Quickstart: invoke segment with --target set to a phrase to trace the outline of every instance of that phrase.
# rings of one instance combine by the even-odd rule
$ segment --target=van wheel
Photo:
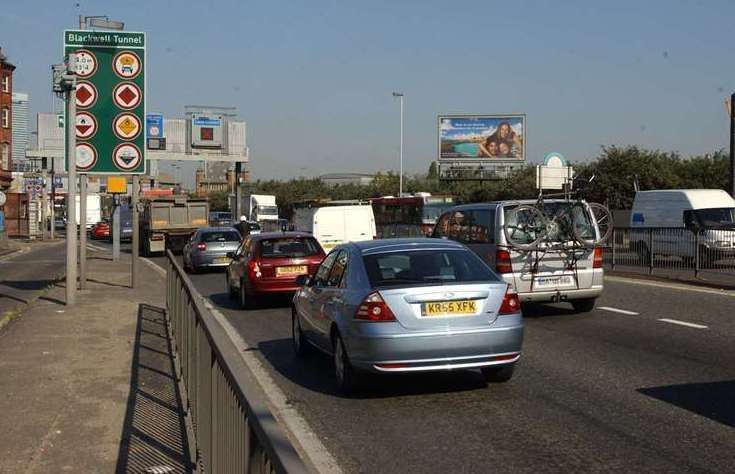
[[[579,313],[589,312],[593,310],[595,306],[596,302],[596,298],[588,298],[586,299],[572,300],[571,303],[575,311]]]
[[[508,382],[512,377],[514,372],[515,364],[516,363],[499,366],[495,366],[485,367],[481,369],[482,374],[485,379],[487,383],[503,383]]]

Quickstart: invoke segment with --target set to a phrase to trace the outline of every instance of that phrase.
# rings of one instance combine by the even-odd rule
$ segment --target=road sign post
[[[76,201],[76,166],[68,166],[66,204],[67,211],[66,238],[66,305],[73,305],[76,300],[77,272],[77,257]],[[69,53],[67,57],[67,74],[70,80],[66,86],[66,113],[68,117],[76,117],[76,107],[75,94],[76,82],[75,71],[77,70],[75,53]],[[76,134],[74,126],[67,126],[66,155],[67,162],[72,162],[76,153]]]
[[[85,290],[87,286],[86,275],[86,256],[87,234],[86,226],[87,214],[87,176],[83,174],[79,174],[80,194],[79,229],[79,240],[80,244],[79,249],[79,286],[80,290]]]
[[[133,231],[132,240],[132,246],[131,253],[132,257],[131,270],[132,274],[131,279],[131,287],[136,289],[137,283],[137,276],[139,253],[139,247],[140,243],[139,230],[139,177],[138,175],[133,175],[132,180],[131,200],[132,222]]]

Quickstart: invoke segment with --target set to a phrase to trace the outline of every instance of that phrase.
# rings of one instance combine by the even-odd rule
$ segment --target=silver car
[[[292,335],[295,352],[300,356],[313,347],[333,356],[338,387],[345,393],[355,388],[361,372],[384,373],[480,369],[488,382],[505,382],[512,377],[515,363],[520,358],[524,327],[518,297],[515,291],[470,250],[456,242],[422,238],[377,240],[347,243],[337,247],[326,257],[312,277],[302,276],[299,282],[304,286],[294,295],[292,310]]]
[[[183,249],[183,259],[184,267],[187,271],[196,272],[205,268],[227,267],[232,260],[226,254],[236,251],[241,241],[241,236],[233,227],[207,227],[200,229],[193,233]]]

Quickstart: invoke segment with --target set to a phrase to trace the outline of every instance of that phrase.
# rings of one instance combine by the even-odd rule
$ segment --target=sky
[[[369,172],[398,169],[400,106],[392,91],[405,93],[405,166],[408,173],[424,173],[437,155],[437,115],[445,113],[491,114],[524,113],[527,117],[527,155],[530,162],[540,162],[547,152],[558,151],[574,162],[597,157],[601,146],[631,144],[689,155],[713,152],[728,145],[728,119],[723,101],[735,88],[735,45],[731,33],[735,2],[721,1],[472,1],[319,1],[217,1],[149,0],[105,1],[28,0],[3,2],[0,12],[0,45],[16,67],[14,91],[31,93],[31,114],[52,110],[50,64],[62,61],[62,30],[78,26],[78,15],[105,15],[125,22],[127,30],[148,32],[147,109],[181,117],[187,104],[237,106],[240,118],[247,121],[252,170],[256,179],[286,178],[336,172]]]

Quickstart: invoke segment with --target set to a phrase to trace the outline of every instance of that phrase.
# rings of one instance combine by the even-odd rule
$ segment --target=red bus
[[[432,196],[428,194],[420,194],[415,196],[394,197],[390,196],[370,199],[374,214],[377,233],[379,238],[425,236],[431,233],[436,222],[443,211],[455,204],[452,196]]]

